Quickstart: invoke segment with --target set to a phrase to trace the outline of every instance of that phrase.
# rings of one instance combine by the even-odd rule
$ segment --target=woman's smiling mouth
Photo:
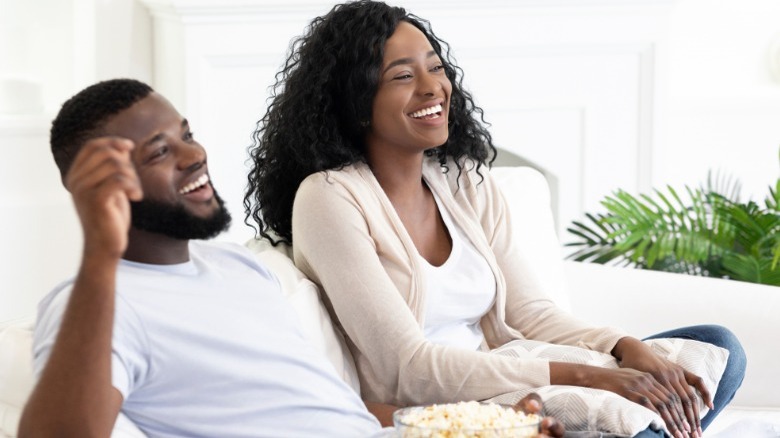
[[[435,119],[441,117],[442,113],[442,108],[441,104],[437,104],[437,105],[410,113],[409,116],[416,119]]]

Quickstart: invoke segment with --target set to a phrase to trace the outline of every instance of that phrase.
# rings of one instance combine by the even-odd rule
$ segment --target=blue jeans
[[[746,366],[746,355],[738,339],[729,329],[718,325],[698,325],[671,330],[645,338],[644,340],[658,338],[678,338],[689,339],[709,343],[728,350],[729,354],[726,367],[713,399],[714,409],[710,410],[701,420],[702,431],[706,428],[733,398],[737,390],[741,385],[744,377]],[[637,437],[644,436],[661,436],[659,435],[645,435],[641,432]]]

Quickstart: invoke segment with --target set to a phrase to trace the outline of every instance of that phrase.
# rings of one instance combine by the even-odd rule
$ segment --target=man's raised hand
[[[142,199],[143,194],[139,179],[133,165],[131,154],[134,147],[133,141],[117,137],[102,137],[89,140],[82,148],[74,160],[65,178],[65,186],[71,194],[84,232],[85,254],[97,254],[120,258],[127,246],[127,234],[131,223],[130,202]]]

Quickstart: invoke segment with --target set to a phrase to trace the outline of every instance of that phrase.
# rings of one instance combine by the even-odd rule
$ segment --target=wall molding
[[[334,0],[288,0],[284,1],[240,0],[140,0],[149,10],[154,17],[206,23],[233,21],[272,21],[286,15],[313,17],[312,12],[317,11],[324,14],[334,6]],[[460,11],[469,10],[476,11],[521,9],[525,8],[542,9],[575,9],[614,8],[621,9],[641,7],[662,8],[670,8],[681,0],[483,0],[476,4],[473,0],[415,0],[397,4],[412,12],[417,10],[441,8],[446,11]]]

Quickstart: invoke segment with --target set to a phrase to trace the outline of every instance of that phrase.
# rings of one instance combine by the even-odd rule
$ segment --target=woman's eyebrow
[[[387,67],[383,70],[382,74],[386,73],[390,69],[398,65],[410,64],[414,62],[414,58],[408,57],[404,57],[406,58],[401,58],[393,61],[387,65]],[[426,54],[426,59],[436,56],[436,53],[433,49]]]

